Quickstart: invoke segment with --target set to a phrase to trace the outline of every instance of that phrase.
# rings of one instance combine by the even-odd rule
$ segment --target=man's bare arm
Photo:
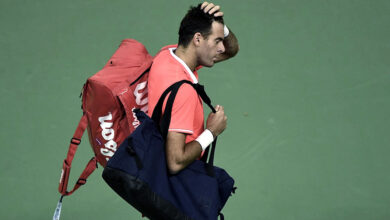
[[[186,144],[185,142],[186,134],[177,132],[169,131],[167,136],[166,147],[166,156],[168,169],[171,174],[176,174],[198,158],[201,156],[202,148],[199,142],[195,140]],[[206,128],[212,133],[214,138],[219,135],[225,130],[227,123],[227,118],[224,112],[224,108],[217,105],[215,108],[217,112],[215,113],[210,113],[208,117],[207,122]]]
[[[229,34],[225,39],[224,37],[223,43],[225,47],[225,52],[221,54],[218,55],[216,60],[215,63],[223,61],[233,57],[237,54],[239,50],[239,46],[238,41],[234,33],[229,29]]]
[[[181,170],[200,157],[202,150],[201,145],[197,141],[193,141],[185,144],[186,134],[177,132],[168,132],[166,144],[166,153],[168,169],[171,174],[175,174]]]

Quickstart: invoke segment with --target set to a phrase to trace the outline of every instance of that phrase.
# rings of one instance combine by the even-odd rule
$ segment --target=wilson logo
[[[135,97],[136,104],[139,106],[145,106],[141,108],[141,111],[146,112],[148,111],[148,97],[144,97],[147,95],[148,91],[147,87],[147,83],[145,80],[144,82],[137,84],[137,85],[133,93]],[[143,90],[143,92],[139,92],[142,90]]]
[[[147,85],[147,81],[145,81],[138,84],[137,85],[133,93],[135,97],[135,101],[137,105],[141,107],[141,111],[147,113],[148,109],[148,98],[147,96],[148,92]],[[132,110],[133,114],[133,119],[134,119],[132,123],[133,127],[136,128],[140,125],[140,123],[136,116],[136,115],[133,110],[136,108],[134,106]],[[143,90],[142,92],[140,91]]]
[[[108,122],[112,120],[112,115],[110,111],[109,114],[106,116],[99,117],[98,119],[100,123],[100,127],[102,128],[101,136],[102,134],[103,139],[107,141],[104,145],[104,148],[101,148],[101,151],[102,155],[109,157],[112,157],[117,149],[117,144],[114,140],[115,134],[113,127],[112,129],[113,123],[114,122]],[[109,159],[110,158],[106,158],[107,162]]]

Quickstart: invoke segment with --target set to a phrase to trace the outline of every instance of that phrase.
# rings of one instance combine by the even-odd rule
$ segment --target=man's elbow
[[[236,45],[230,49],[228,54],[229,58],[231,58],[235,56],[236,56],[236,55],[239,51],[239,45],[238,44]]]
[[[184,167],[180,164],[174,161],[167,161],[167,165],[169,174],[174,175],[180,172]]]
[[[227,50],[223,53],[218,56],[216,61],[214,62],[217,63],[223,61],[225,61],[235,56],[236,56],[236,55],[239,51],[239,45],[237,45],[234,47],[229,48],[229,50]]]

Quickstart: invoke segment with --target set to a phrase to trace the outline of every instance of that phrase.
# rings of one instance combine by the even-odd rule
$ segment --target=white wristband
[[[225,24],[224,26],[224,37],[226,38],[229,34],[229,30]]]
[[[196,138],[196,141],[201,145],[202,149],[203,150],[204,150],[212,143],[214,139],[213,135],[211,131],[207,129],[205,129],[203,133]]]

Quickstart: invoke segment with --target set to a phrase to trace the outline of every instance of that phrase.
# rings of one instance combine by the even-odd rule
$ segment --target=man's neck
[[[197,61],[194,53],[190,47],[185,48],[182,46],[178,46],[176,50],[174,51],[175,55],[181,59],[187,65],[190,70],[194,72],[197,66]]]

